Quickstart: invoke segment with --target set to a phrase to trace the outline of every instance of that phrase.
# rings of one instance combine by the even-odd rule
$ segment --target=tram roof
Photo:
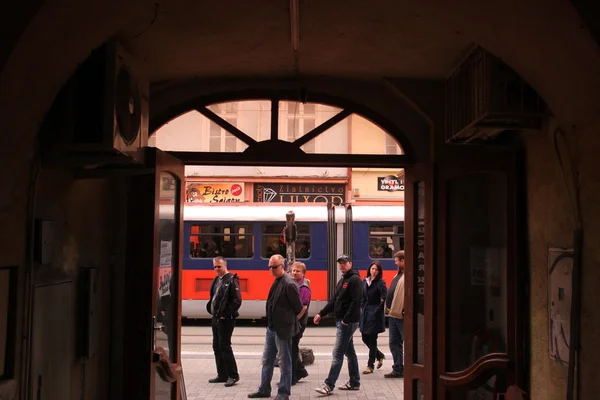
[[[287,212],[294,211],[296,221],[327,221],[328,212],[326,206],[269,206],[231,205],[223,206],[187,205],[184,208],[184,220],[189,221],[270,221],[285,222]],[[352,206],[352,215],[353,221],[404,221],[404,206],[377,205],[361,206]],[[335,210],[336,223],[345,223],[345,207],[336,205]]]

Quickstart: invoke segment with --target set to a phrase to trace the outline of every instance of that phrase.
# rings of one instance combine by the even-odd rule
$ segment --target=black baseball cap
[[[344,254],[342,254],[337,258],[337,262],[349,262],[353,261],[351,259],[348,255]]]

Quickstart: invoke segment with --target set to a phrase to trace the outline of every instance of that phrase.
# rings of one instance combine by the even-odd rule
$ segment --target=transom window
[[[283,106],[287,110],[286,117],[287,124],[286,129],[286,140],[292,142],[314,129],[317,124],[317,108],[321,108],[320,105],[312,103],[284,102]],[[317,138],[300,147],[307,153],[314,153],[316,145]]]
[[[149,145],[168,151],[195,152],[213,152],[240,153],[257,143],[272,140],[279,140],[293,143],[304,152],[308,154],[380,154],[382,157],[405,154],[396,140],[373,122],[350,111],[325,104],[282,100],[262,99],[224,102],[198,107],[168,122],[149,138]],[[277,126],[271,126],[273,121],[277,121]]]
[[[213,121],[209,121],[209,151],[214,152],[236,152],[238,141],[236,137]],[[238,112],[238,103],[236,102],[227,103],[215,104],[208,107],[211,111],[222,118],[228,123],[237,128]]]
[[[372,259],[387,258],[393,258],[395,253],[400,250],[404,249],[404,223],[399,224],[379,225],[371,225],[369,232],[369,254]]]
[[[385,147],[385,154],[401,154],[401,150],[399,146],[392,136],[386,135],[385,142],[386,140]]]

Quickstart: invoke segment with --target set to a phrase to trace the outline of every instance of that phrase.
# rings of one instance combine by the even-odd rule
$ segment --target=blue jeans
[[[404,373],[404,356],[403,352],[404,336],[404,319],[400,319],[391,317],[389,319],[389,345],[390,349],[393,359],[393,371],[400,373]]]
[[[341,323],[341,321],[336,321],[336,339],[332,355],[333,356],[329,374],[324,383],[333,390],[336,382],[339,377],[343,363],[344,355],[348,358],[348,369],[350,378],[349,383],[355,387],[360,387],[360,376],[357,357],[354,346],[353,339],[353,333],[357,330],[359,323],[351,323],[346,326]]]
[[[271,393],[271,382],[273,375],[275,359],[278,352],[280,356],[279,365],[281,375],[278,387],[278,395],[287,396],[291,396],[292,370],[292,362],[291,351],[292,343],[291,339],[287,340],[283,340],[279,338],[274,330],[267,327],[265,339],[265,344],[262,357],[262,363],[261,382],[258,391],[262,393]]]

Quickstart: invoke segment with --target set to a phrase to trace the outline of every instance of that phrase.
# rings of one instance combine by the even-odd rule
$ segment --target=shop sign
[[[345,202],[346,192],[346,184],[340,184],[304,183],[255,183],[253,197],[254,202],[267,203],[332,203],[339,206]]]
[[[378,186],[377,191],[386,191],[390,192],[399,191],[404,191],[404,187],[405,189],[403,178],[391,175],[383,177],[377,177],[378,182]]]
[[[214,183],[210,182],[206,183],[200,182],[186,182],[186,203],[213,203],[236,202],[244,202],[244,183]]]

